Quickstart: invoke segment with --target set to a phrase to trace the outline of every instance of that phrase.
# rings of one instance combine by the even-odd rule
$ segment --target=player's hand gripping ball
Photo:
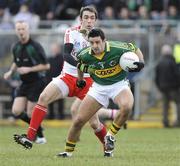
[[[120,58],[120,59],[119,63],[122,69],[128,72],[139,72],[144,66],[144,62],[140,62],[139,59],[139,57],[133,52],[127,52],[123,54]]]

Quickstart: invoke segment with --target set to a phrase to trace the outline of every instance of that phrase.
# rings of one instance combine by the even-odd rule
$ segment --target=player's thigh
[[[96,114],[96,112],[103,106],[97,102],[94,98],[89,95],[86,95],[86,96],[82,101],[79,108],[78,113],[79,118],[82,119],[87,122],[92,116]]]
[[[134,99],[133,95],[130,89],[131,88],[127,88],[125,89],[124,89],[121,91],[120,92],[115,98],[114,101],[119,107],[120,108],[124,107],[130,109],[133,107]]]
[[[29,117],[31,117],[34,106],[35,108],[36,102],[28,101],[27,104],[27,113]]]
[[[12,107],[12,110],[13,114],[18,115],[24,111],[26,110],[27,98],[25,97],[16,97],[14,100]]]
[[[45,87],[45,88],[41,94],[40,95],[38,102],[38,104],[45,105],[47,105],[56,100],[63,98],[62,92],[61,91],[56,85],[51,82]]]

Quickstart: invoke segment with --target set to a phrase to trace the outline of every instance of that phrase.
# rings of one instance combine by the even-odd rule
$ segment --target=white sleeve
[[[64,44],[69,43],[75,44],[74,43],[74,39],[73,34],[71,29],[67,29],[64,36]]]

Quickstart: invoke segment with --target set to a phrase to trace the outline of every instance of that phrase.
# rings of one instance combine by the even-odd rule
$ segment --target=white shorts
[[[88,95],[89,95],[94,98],[102,105],[106,108],[108,107],[109,103],[109,99],[112,99],[114,102],[115,97],[123,90],[126,89],[130,89],[129,85],[129,81],[126,79],[111,85],[101,85],[94,82],[92,85],[92,86],[89,90]]]
[[[57,86],[61,92],[63,96],[63,98],[67,97],[69,93],[69,88],[66,84],[61,78],[60,80],[60,76],[56,76],[58,77],[53,78],[51,82]]]

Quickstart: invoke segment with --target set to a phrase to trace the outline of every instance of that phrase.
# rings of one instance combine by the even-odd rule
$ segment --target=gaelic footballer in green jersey
[[[134,51],[141,61],[136,64],[137,68],[133,69],[133,71],[140,71],[144,66],[143,59],[143,55],[139,49],[135,45],[126,43],[116,42],[106,42],[104,33],[101,29],[94,28],[89,32],[88,37],[90,47],[84,49],[79,52],[77,57],[79,61],[78,68],[78,78],[79,84],[77,84],[78,87],[83,88],[83,76],[83,72],[89,72],[94,81],[87,94],[83,100],[78,110],[78,114],[77,114],[69,131],[67,138],[66,146],[69,145],[72,155],[72,149],[74,151],[78,136],[80,135],[82,129],[86,122],[94,116],[101,107],[107,107],[110,99],[116,104],[117,104],[120,109],[116,115],[104,139],[105,147],[104,147],[106,154],[110,154],[108,156],[112,157],[115,144],[115,136],[123,125],[124,125],[132,109],[134,101],[133,95],[130,89],[128,82],[125,78],[126,76],[126,72],[122,70],[119,64],[119,60],[122,54],[127,51]],[[67,157],[70,150],[66,148],[62,154],[67,154],[63,156]],[[73,142],[74,143],[70,148],[69,143]]]

